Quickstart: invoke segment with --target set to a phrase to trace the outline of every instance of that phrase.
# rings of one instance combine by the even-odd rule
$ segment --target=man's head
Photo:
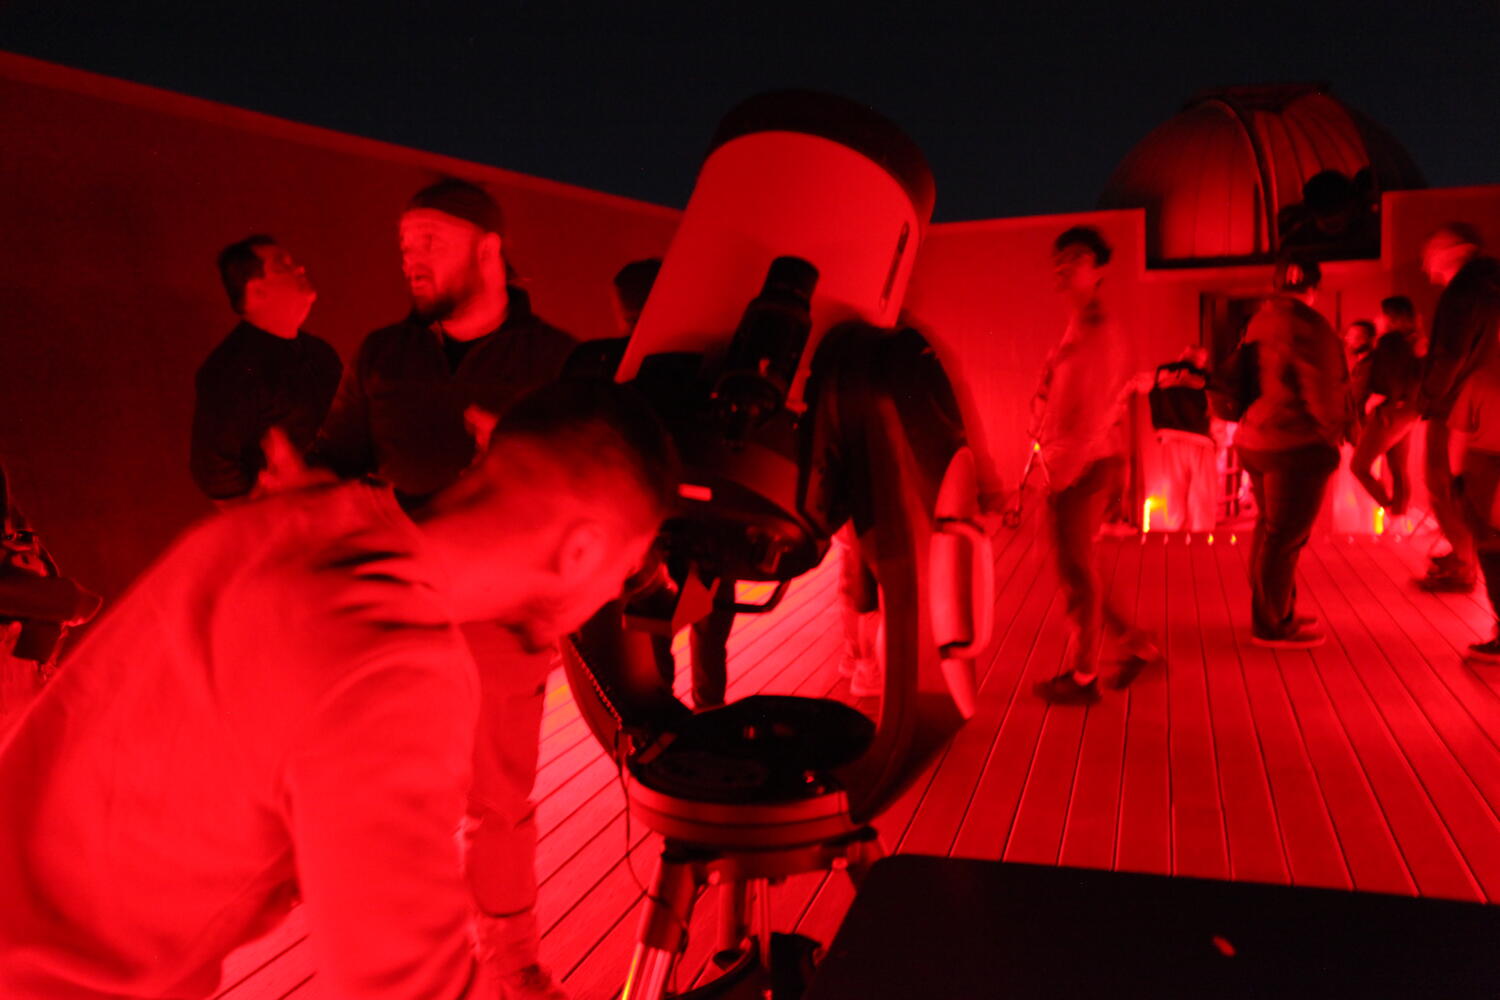
[[[662,262],[658,257],[629,262],[618,271],[613,280],[614,298],[617,321],[622,333],[628,334],[633,331],[660,270]]]
[[[1369,320],[1357,319],[1347,325],[1344,335],[1344,343],[1347,356],[1352,359],[1358,359],[1368,352],[1373,348],[1376,338],[1376,332],[1375,325]]]
[[[218,256],[218,269],[232,308],[250,322],[271,332],[294,335],[306,318],[316,297],[316,293],[302,266],[270,236],[257,234],[225,247]]]
[[[504,220],[500,208],[490,195],[475,185],[451,178],[432,185],[412,196],[401,217],[399,231],[402,266],[417,315],[428,321],[442,321],[485,291],[504,284],[507,272],[503,251]]]
[[[485,455],[457,483],[438,494],[418,516],[431,535],[450,539],[446,557],[461,613],[475,619],[494,619],[517,634],[527,648],[542,649],[579,627],[603,604],[619,595],[626,579],[640,566],[676,498],[678,460],[671,439],[651,408],[633,388],[603,381],[570,381],[547,386],[522,400],[499,420]]]
[[[1103,269],[1109,262],[1112,255],[1112,249],[1095,228],[1086,226],[1078,226],[1066,230],[1057,237],[1053,246],[1053,262],[1058,291],[1082,295],[1095,294],[1103,276]]]
[[[1380,304],[1380,312],[1375,321],[1377,331],[1381,336],[1388,332],[1415,333],[1418,323],[1418,318],[1412,302],[1406,295],[1397,295],[1384,298]]]
[[[1422,267],[1429,280],[1441,287],[1446,287],[1463,267],[1483,250],[1483,240],[1477,230],[1467,223],[1454,221],[1441,225],[1428,236],[1424,243],[1422,257]]]
[[[1284,256],[1276,262],[1272,282],[1275,291],[1282,294],[1294,296],[1309,304],[1314,300],[1321,282],[1321,268],[1315,260],[1303,259],[1293,256]]]

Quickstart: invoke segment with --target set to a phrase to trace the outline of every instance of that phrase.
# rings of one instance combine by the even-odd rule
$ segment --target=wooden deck
[[[1031,695],[1030,684],[1060,670],[1067,637],[1064,616],[1041,533],[1026,528],[997,538],[997,631],[982,662],[980,711],[878,825],[891,850],[1500,902],[1500,666],[1470,666],[1460,657],[1468,643],[1488,637],[1493,620],[1482,595],[1426,595],[1409,586],[1427,551],[1420,539],[1324,538],[1312,544],[1301,562],[1301,610],[1320,615],[1330,641],[1311,652],[1274,653],[1248,644],[1247,529],[1213,539],[1156,533],[1102,543],[1102,576],[1162,638],[1168,662],[1090,708],[1048,706]],[[616,774],[578,717],[560,673],[549,688],[538,789],[543,955],[579,1000],[612,998],[623,980],[643,893],[654,871],[657,840],[626,816]],[[761,691],[840,697],[845,691],[835,672],[841,644],[835,574],[827,566],[797,582],[777,613],[744,620],[731,638],[731,698]],[[226,961],[224,1000],[326,997],[309,962],[300,915],[295,912],[280,929]],[[853,895],[845,878],[807,875],[776,888],[772,908],[777,924],[828,941]],[[715,908],[707,897],[699,903],[679,989],[707,962]]]

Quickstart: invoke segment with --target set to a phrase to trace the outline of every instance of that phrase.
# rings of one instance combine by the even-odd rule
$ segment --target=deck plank
[[[1196,633],[1197,644],[1189,642],[1193,657],[1204,665],[1212,732],[1217,762],[1230,874],[1234,880],[1288,883],[1289,873],[1284,843],[1276,813],[1260,737],[1256,727],[1234,640],[1229,610],[1222,598],[1217,566],[1204,552],[1193,551],[1192,544],[1179,545],[1169,545],[1169,557],[1182,567],[1176,577],[1191,585],[1177,588],[1196,611],[1196,619],[1189,624]],[[1202,537],[1193,539],[1200,547],[1208,544]]]
[[[1105,699],[1088,709],[1059,848],[1054,862],[1070,866],[1108,869],[1113,866],[1119,821],[1129,710],[1129,693],[1117,693],[1109,686],[1115,680],[1116,670],[1107,641],[1100,681]],[[1113,549],[1113,572],[1104,579],[1107,596],[1132,617],[1136,614],[1142,585],[1143,545],[1129,543],[1104,546],[1107,560]],[[1158,671],[1153,668],[1151,677],[1141,676],[1136,683],[1149,683]]]
[[[1052,865],[1058,862],[1087,726],[1100,729],[1103,745],[1119,743],[1116,735],[1123,724],[1123,699],[1110,698],[1093,706],[1046,706],[1033,757],[1019,801],[1012,830],[1003,855],[1005,860]],[[1098,586],[1106,593],[1113,584],[1123,549],[1139,547],[1105,544],[1098,547]],[[1113,641],[1106,635],[1101,643],[1098,686],[1103,691],[1106,686],[1106,659],[1113,649]],[[1072,667],[1070,641],[1060,660],[1047,674],[1059,673]]]
[[[1232,649],[1261,748],[1291,883],[1295,885],[1350,889],[1354,885],[1298,719],[1284,685],[1273,653],[1249,643],[1249,585],[1236,545],[1223,544],[1223,537],[1211,551],[1211,562],[1218,575],[1218,604],[1210,618],[1227,630],[1227,634],[1205,635],[1205,646],[1226,651],[1218,654],[1227,660]],[[1213,603],[1207,594],[1200,592],[1200,602]]]

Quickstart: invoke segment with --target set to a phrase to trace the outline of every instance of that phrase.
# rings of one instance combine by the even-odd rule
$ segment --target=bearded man
[[[502,210],[487,191],[452,178],[422,189],[410,200],[398,223],[402,266],[413,306],[406,319],[368,334],[346,376],[319,437],[313,458],[345,476],[374,474],[391,483],[404,505],[415,505],[456,480],[482,450],[489,429],[524,394],[557,378],[577,341],[534,315],[526,292],[510,282]],[[482,706],[475,743],[474,782],[466,828],[466,867],[479,913],[485,971],[503,998],[555,1000],[563,995],[540,962],[534,906],[536,897],[534,809],[530,797],[535,778],[545,682],[554,647],[488,622],[465,626],[464,635],[482,671]]]

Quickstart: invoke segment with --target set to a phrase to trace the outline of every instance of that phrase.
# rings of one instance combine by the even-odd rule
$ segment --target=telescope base
[[[701,1000],[742,996],[780,1000],[798,1000],[821,944],[800,935],[775,933],[770,927],[769,887],[790,875],[808,872],[844,870],[857,887],[867,871],[883,854],[876,831],[867,826],[821,843],[785,848],[737,849],[667,840],[648,899],[621,1000]],[[701,890],[713,882],[720,886],[720,949],[713,961],[722,971],[710,982],[684,993],[668,993],[678,957],[685,948],[693,909]]]

